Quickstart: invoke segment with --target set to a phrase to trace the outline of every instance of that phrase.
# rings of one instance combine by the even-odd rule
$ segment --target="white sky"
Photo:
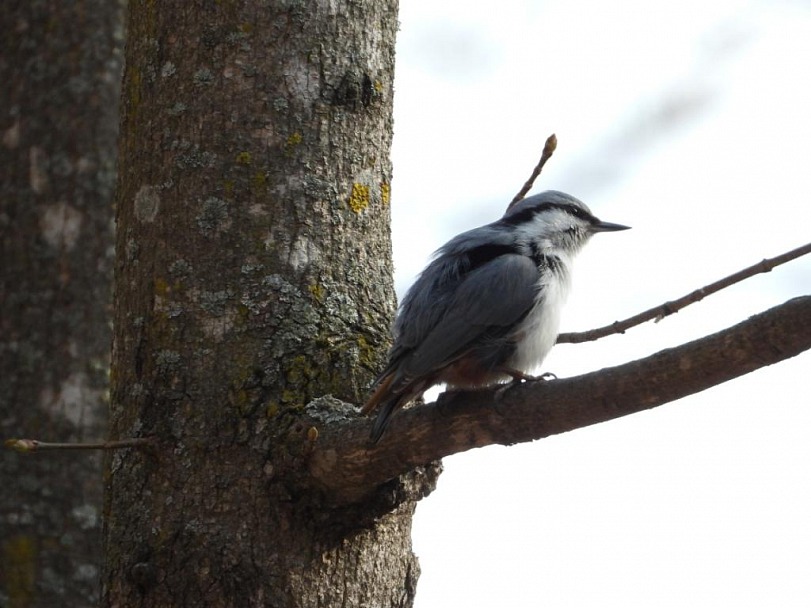
[[[432,252],[454,234],[497,218],[535,165],[546,137],[555,131],[560,146],[533,190],[562,189],[584,200],[600,218],[633,226],[632,231],[596,236],[577,261],[574,290],[563,320],[563,331],[583,330],[624,318],[811,240],[811,4],[799,2],[612,2],[503,0],[497,4],[456,0],[402,0],[398,49],[395,112],[393,219],[397,287],[401,296]],[[811,403],[806,377],[811,371],[811,353],[658,409],[530,444],[482,449],[448,458],[437,491],[418,506],[413,538],[423,571],[418,588],[416,608],[567,606],[782,606],[811,606]],[[793,297],[811,292],[811,259],[802,259],[724,291],[661,322],[591,344],[558,346],[543,368],[564,377],[637,358],[723,328]]]

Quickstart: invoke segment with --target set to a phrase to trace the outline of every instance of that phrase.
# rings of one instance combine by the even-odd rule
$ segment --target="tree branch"
[[[636,361],[571,378],[527,383],[508,388],[494,404],[495,389],[441,396],[437,403],[409,408],[394,417],[385,436],[376,446],[368,442],[369,419],[351,420],[342,424],[325,425],[310,453],[308,464],[312,477],[334,504],[346,504],[362,500],[381,484],[419,466],[448,455],[492,444],[511,444],[533,440],[602,422],[651,408],[700,391],[796,355],[811,347],[811,295],[793,299],[723,331]]]
[[[509,204],[507,210],[517,203],[522,200],[532,187],[536,178],[539,176],[545,164],[553,154],[557,145],[556,135],[552,134],[547,139],[540,160],[525,183]]]
[[[102,442],[73,443],[71,442],[45,442],[33,439],[19,439],[13,438],[4,441],[4,446],[9,449],[24,453],[28,453],[47,450],[111,450],[127,448],[140,448],[155,444],[154,439],[148,438],[131,438],[119,440],[113,440]]]
[[[760,262],[717,281],[675,300],[660,305],[621,321],[617,321],[607,326],[583,332],[563,333],[558,336],[557,343],[579,343],[596,340],[610,335],[623,333],[628,329],[648,321],[653,320],[657,322],[693,303],[700,301],[705,297],[760,273],[769,272],[775,267],[802,256],[811,253],[811,242],[795,249],[770,259],[765,259]]]

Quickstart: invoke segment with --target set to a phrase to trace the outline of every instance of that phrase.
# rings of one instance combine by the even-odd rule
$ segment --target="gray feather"
[[[533,306],[537,294],[539,271],[528,257],[513,254],[499,256],[485,265],[466,274],[442,309],[442,317],[421,339],[411,354],[404,359],[402,373],[408,378],[419,377],[437,370],[449,364],[473,347],[485,341],[490,342],[502,339]],[[512,294],[506,299],[503,294]]]

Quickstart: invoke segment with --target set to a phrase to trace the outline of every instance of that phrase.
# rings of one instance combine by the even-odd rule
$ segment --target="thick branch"
[[[708,388],[796,355],[811,347],[811,295],[787,302],[713,335],[625,364],[576,377],[546,382],[531,382],[508,389],[494,405],[494,390],[456,394],[450,398],[441,397],[437,403],[407,409],[394,417],[386,434],[377,446],[368,443],[369,420],[364,419],[325,428],[313,446],[309,464],[314,479],[337,504],[360,500],[382,483],[416,467],[448,455],[492,444],[512,444],[546,437],[649,409]]]
[[[557,339],[557,343],[579,343],[596,340],[614,334],[620,334],[633,327],[652,320],[658,321],[680,310],[693,303],[700,301],[705,297],[757,274],[768,272],[777,266],[811,253],[811,243],[802,246],[770,259],[764,259],[760,262],[692,292],[682,297],[647,310],[624,320],[615,322],[610,325],[588,331],[560,334]]]

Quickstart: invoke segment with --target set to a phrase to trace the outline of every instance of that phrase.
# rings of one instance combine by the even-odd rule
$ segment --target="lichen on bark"
[[[182,596],[186,606],[204,598],[208,605],[349,606],[410,605],[418,569],[410,547],[410,518],[416,500],[432,488],[432,479],[407,477],[380,492],[370,503],[336,511],[310,483],[302,458],[319,433],[304,409],[307,402],[328,395],[356,403],[361,400],[385,353],[394,305],[389,228],[390,145],[396,1],[328,4],[320,1],[284,4],[233,3],[131,4],[121,149],[124,155],[117,191],[118,234],[112,401],[113,437],[150,434],[159,440],[155,453],[127,452],[110,461],[105,603],[157,606]],[[349,202],[363,185],[360,205]]]

